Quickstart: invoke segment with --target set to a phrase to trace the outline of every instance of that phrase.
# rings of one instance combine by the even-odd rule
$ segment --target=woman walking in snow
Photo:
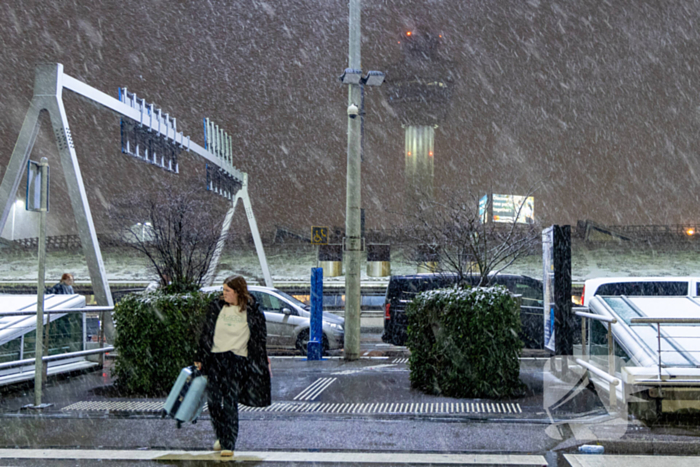
[[[248,291],[245,279],[240,276],[229,276],[224,282],[222,296],[211,303],[208,309],[200,337],[197,359],[195,366],[208,376],[208,405],[217,439],[214,445],[214,450],[221,451],[221,457],[232,457],[238,434],[238,403],[254,407],[262,407],[271,405],[271,371],[266,349],[266,328],[265,317],[258,305]]]

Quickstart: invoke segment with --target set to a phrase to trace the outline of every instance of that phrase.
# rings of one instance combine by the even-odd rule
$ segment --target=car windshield
[[[275,289],[275,292],[292,303],[293,304],[302,308],[303,309],[307,309],[310,307],[294,297],[282,291]]]

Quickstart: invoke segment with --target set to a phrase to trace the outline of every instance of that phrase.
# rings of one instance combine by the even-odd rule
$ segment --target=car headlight
[[[343,330],[343,326],[339,324],[335,323],[326,323],[330,328],[342,331]]]

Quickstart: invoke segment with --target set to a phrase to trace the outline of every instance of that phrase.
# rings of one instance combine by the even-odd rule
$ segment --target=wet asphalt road
[[[548,435],[549,420],[542,406],[541,360],[523,360],[521,378],[533,389],[528,396],[514,400],[523,409],[519,414],[486,413],[349,413],[309,412],[241,412],[241,426],[237,449],[243,451],[298,451],[480,453],[543,454],[551,465],[566,465],[561,456],[585,442],[564,425],[559,431],[564,439],[557,440]],[[73,403],[87,401],[108,402],[118,400],[94,388],[110,385],[109,372],[105,371],[53,382],[47,390],[45,400],[56,404],[42,415],[31,415],[18,409],[31,401],[31,390],[5,394],[0,402],[0,447],[13,448],[128,449],[176,449],[200,451],[210,449],[215,438],[206,413],[198,424],[189,424],[178,430],[172,420],[161,419],[154,413],[61,410]],[[325,404],[438,404],[449,400],[411,390],[405,352],[399,348],[389,348],[376,341],[362,344],[368,358],[348,363],[340,358],[330,358],[321,362],[310,362],[285,355],[273,358],[273,401],[321,406]],[[700,453],[696,427],[665,427],[649,428],[633,423],[623,439],[605,441],[606,449],[624,453]],[[30,460],[3,459],[0,465],[133,465],[133,462],[109,461],[55,461],[39,464]],[[142,462],[137,465],[210,465],[202,462]],[[308,390],[320,380],[332,381],[316,394]],[[311,394],[309,401],[301,401],[303,393]]]

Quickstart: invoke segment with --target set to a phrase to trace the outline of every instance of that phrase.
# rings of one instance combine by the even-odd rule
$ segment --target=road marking
[[[316,398],[326,389],[334,382],[338,379],[336,378],[319,378],[313,383],[303,391],[294,398],[294,400],[312,400]]]
[[[407,358],[396,358],[391,362],[394,364],[403,364],[408,363],[409,359]]]
[[[388,367],[393,367],[396,365],[392,363],[393,364],[386,364],[364,367],[358,368],[333,372],[330,374],[335,375],[348,375],[360,373],[369,370],[376,370]]]
[[[72,449],[0,449],[0,459],[81,460],[134,461],[185,461],[248,462],[309,463],[385,464],[474,465],[491,465],[548,466],[543,456],[507,454],[503,455],[487,454],[472,454],[393,452],[389,453],[371,452],[321,452],[245,451],[236,451],[233,458],[221,458],[220,453],[210,451],[152,450],[114,450],[94,449],[90,450]]]
[[[159,412],[163,409],[164,401],[160,400],[156,401],[85,401],[72,404],[62,409],[64,411],[99,411],[122,412]]]
[[[305,361],[308,359],[304,356],[294,355],[287,356],[281,355],[283,356],[269,356],[270,359],[274,360],[279,359],[284,360],[282,359],[287,359]],[[364,356],[364,355],[360,357],[360,360],[387,360],[392,357],[384,356]],[[324,356],[323,359],[326,360],[337,360],[346,358],[343,356]]]
[[[601,454],[593,456],[586,454],[564,454],[564,457],[569,464],[574,467],[589,467],[593,465],[603,467],[622,466],[655,467],[661,465],[671,465],[675,467],[695,467],[700,465],[700,456],[677,456],[639,455]]]
[[[266,407],[250,407],[239,404],[238,409],[243,413],[281,412],[300,413],[333,413],[356,414],[442,414],[475,413],[500,414],[506,418],[509,414],[515,415],[524,412],[518,403],[502,403],[498,402],[488,403],[378,403],[323,403],[299,400],[278,402]],[[62,411],[133,412],[146,412],[157,413],[161,411],[164,401],[136,402],[125,403],[120,401],[87,401],[73,404],[63,408]]]

